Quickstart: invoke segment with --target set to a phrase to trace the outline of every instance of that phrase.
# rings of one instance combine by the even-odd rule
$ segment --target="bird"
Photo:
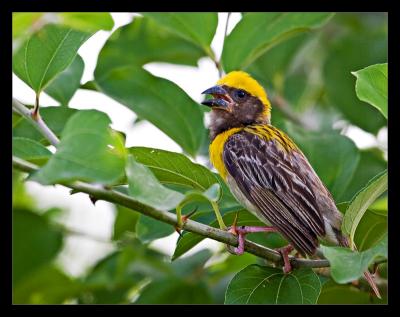
[[[284,261],[283,273],[290,273],[292,269],[289,258],[290,252],[294,250],[305,257],[315,255],[320,243],[325,242],[339,246],[349,247],[349,239],[341,232],[342,215],[338,209],[332,196],[315,171],[302,151],[288,135],[271,124],[271,103],[265,90],[251,75],[243,71],[236,70],[230,72],[218,80],[216,85],[201,93],[213,97],[205,100],[201,104],[211,108],[209,125],[210,137],[209,155],[212,164],[226,183],[237,201],[266,225],[266,227],[236,226],[236,220],[228,230],[238,236],[238,246],[232,251],[240,256],[244,251],[245,234],[256,232],[278,232],[290,243],[286,246],[278,249]],[[371,274],[367,269],[364,275],[377,297],[381,297]]]

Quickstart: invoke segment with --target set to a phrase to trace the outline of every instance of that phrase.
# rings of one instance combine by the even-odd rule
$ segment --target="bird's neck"
[[[251,125],[258,124],[263,125],[270,124],[270,116],[260,116],[256,119],[240,120],[233,116],[229,113],[222,110],[212,110],[210,116],[210,123],[209,127],[210,131],[210,138],[212,142],[217,135],[224,132],[234,128],[244,128]]]

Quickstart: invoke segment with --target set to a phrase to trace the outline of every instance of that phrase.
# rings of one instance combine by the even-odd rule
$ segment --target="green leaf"
[[[148,18],[144,17],[135,17],[132,23],[128,24],[117,29],[108,40],[100,52],[95,72],[95,77],[98,81],[110,71],[116,68],[131,66],[141,66],[150,62],[163,62],[196,66],[198,59],[204,55],[204,51],[194,44],[185,40]]]
[[[138,239],[143,243],[148,243],[154,240],[162,238],[171,235],[175,231],[174,227],[170,225],[160,221],[147,216],[141,215],[138,222],[136,226],[136,231]]]
[[[165,261],[165,256],[153,250],[148,249],[137,240],[132,240],[129,244],[107,256],[98,262],[89,272],[83,280],[85,288],[85,293],[82,293],[79,299],[80,303],[89,304],[105,304],[130,303],[130,292],[139,286],[150,277],[155,278],[161,278],[171,274],[171,270]]]
[[[261,266],[253,264],[240,271],[231,281],[227,289],[225,299],[225,304],[315,304],[321,291],[321,283],[316,273],[311,268],[304,268],[295,270],[288,274],[284,274],[281,269]]]
[[[114,26],[114,22],[112,17],[110,13],[100,12],[69,12],[65,13],[61,13],[57,14],[62,24],[66,25],[72,28],[85,32],[95,32],[99,30],[103,30],[110,31]]]
[[[369,183],[361,190],[356,194],[350,203],[345,213],[342,225],[342,231],[346,234],[350,235],[351,241],[354,241],[354,235],[357,227],[366,210],[381,194],[387,190],[387,171],[384,171],[369,181]]]
[[[345,192],[342,197],[342,201],[347,201],[351,200],[358,191],[364,187],[366,183],[376,175],[384,171],[387,167],[387,162],[384,157],[381,149],[375,148],[360,150],[360,159],[356,169],[350,182]]]
[[[367,102],[376,108],[387,118],[387,100],[388,88],[387,67],[387,63],[379,64],[373,65],[352,73],[353,75],[357,77],[356,86],[356,92],[359,99],[363,101]]]
[[[328,103],[333,106],[342,113],[343,117],[351,123],[370,133],[376,134],[382,126],[386,125],[387,121],[378,110],[373,107],[366,106],[363,102],[358,99],[354,88],[356,79],[351,74],[352,71],[377,63],[382,63],[387,61],[387,48],[388,44],[387,33],[384,31],[387,26],[387,18],[383,17],[380,21],[373,26],[365,24],[365,14],[359,14],[352,24],[360,24],[360,28],[346,26],[341,23],[334,29],[340,31],[337,38],[332,38],[332,34],[326,34],[327,41],[324,43],[328,53],[325,61],[323,65],[323,76],[325,84],[326,95]],[[333,22],[342,15],[337,14],[332,21]]]
[[[36,93],[40,93],[57,75],[68,67],[73,61],[80,47],[90,36],[90,34],[77,31],[58,25],[48,24],[30,37],[18,50],[13,57],[13,70],[15,74],[33,89]]]
[[[333,15],[329,13],[246,13],[225,40],[222,55],[222,61],[226,72],[238,69],[244,69],[252,63],[269,49],[280,42],[295,34],[307,31],[321,26],[329,20]]]
[[[129,156],[126,168],[126,174],[128,179],[129,189],[129,195],[142,203],[150,206],[154,208],[167,211],[176,207],[184,197],[181,193],[171,190],[161,185],[157,179],[147,167],[135,161],[133,157]]]
[[[384,236],[387,232],[388,228],[387,207],[387,196],[386,198],[379,200],[385,203],[385,208],[381,210],[374,210],[372,204],[369,209],[365,213],[361,219],[356,229],[354,237],[354,241],[359,251],[363,251],[368,249],[372,247],[378,243]]]
[[[318,299],[318,304],[370,304],[370,293],[361,291],[359,289],[351,285],[339,285],[333,282],[334,281],[330,281],[323,286],[321,294]]]
[[[329,247],[321,245],[321,249],[325,257],[329,260],[331,268],[331,277],[338,283],[347,283],[357,279],[362,276],[374,259],[379,256],[387,257],[387,235],[385,235],[383,239],[376,245],[372,248],[362,252],[355,252],[347,248],[341,247]]]
[[[165,133],[181,146],[185,151],[194,156],[199,148],[205,135],[205,128],[203,122],[203,115],[198,104],[189,97],[179,86],[168,80],[154,76],[139,67],[125,67],[111,70],[107,75],[100,78],[96,77],[97,84],[104,93],[125,105],[132,110],[140,117],[149,121]]]
[[[80,81],[83,73],[84,67],[84,62],[82,58],[78,54],[70,66],[62,72],[46,87],[45,92],[50,96],[61,103],[61,104],[66,106],[69,102],[77,90],[80,86]]]
[[[210,44],[215,34],[218,23],[218,13],[198,13],[200,12],[192,13],[180,13],[174,12],[152,13],[143,13],[144,15],[154,20],[159,24],[178,35],[210,52]]]
[[[149,168],[161,183],[169,185],[175,185],[184,188],[196,189],[203,191],[210,187],[210,186],[218,182],[221,187],[221,196],[219,200],[219,206],[222,208],[237,206],[238,204],[223,180],[217,174],[213,173],[205,167],[199,164],[192,162],[189,158],[182,154],[158,149],[142,147],[133,147],[128,149],[128,152],[133,155],[135,160]]]
[[[356,170],[359,159],[359,152],[353,141],[346,137],[337,133],[326,133],[305,131],[287,123],[287,133],[295,142],[303,152],[318,175],[329,190],[337,203],[343,201],[341,197],[344,194],[353,174]]]
[[[139,298],[133,304],[211,304],[212,301],[211,296],[206,285],[201,281],[187,281],[179,279],[175,277],[169,277],[152,282],[145,287],[140,294]]]
[[[22,281],[36,270],[53,260],[60,250],[63,242],[63,237],[60,230],[51,226],[43,217],[27,209],[13,208],[13,215],[12,246],[13,250],[12,254],[13,272],[13,286],[15,287]]]
[[[12,34],[13,40],[24,35],[25,35],[32,25],[33,24],[43,15],[43,13],[37,12],[13,12],[12,17]]]
[[[45,107],[40,109],[40,114],[44,122],[48,125],[49,129],[53,131],[58,137],[60,137],[66,123],[72,115],[78,111],[77,109],[68,108],[64,107]],[[13,113],[13,127],[12,129],[13,137],[21,137],[28,138],[41,143],[45,145],[49,145],[49,141],[34,127],[32,123],[23,117],[18,114]]]
[[[125,149],[120,136],[109,128],[111,121],[107,115],[101,112],[94,110],[81,110],[72,116],[67,123],[62,133],[60,142],[58,146],[57,151],[43,167],[29,178],[44,185],[79,180],[104,184],[110,184],[114,183],[123,177],[126,157]]]
[[[184,277],[187,279],[191,277],[195,277],[196,279],[200,279],[200,272],[204,271],[204,266],[209,259],[210,259],[212,255],[211,251],[207,249],[203,249],[190,256],[179,259],[173,262],[171,266],[177,276]]]
[[[113,228],[113,233],[112,240],[120,240],[127,233],[136,233],[136,226],[138,221],[140,217],[140,213],[133,211],[133,210],[120,205],[116,205],[116,215]]]
[[[75,298],[82,292],[83,288],[79,282],[70,278],[54,266],[46,265],[35,272],[25,277],[20,282],[13,290],[13,304],[61,304],[68,300]]]
[[[12,153],[13,155],[35,164],[42,165],[48,161],[52,154],[48,149],[41,144],[37,142],[30,139],[18,137],[14,137],[12,143]]]
[[[272,87],[278,86],[283,79],[288,76],[290,67],[300,50],[310,38],[310,34],[302,33],[277,44],[272,47],[248,67],[248,71],[258,80],[263,83],[267,84]],[[304,77],[302,77],[303,82],[305,82]],[[274,88],[280,88],[279,86]]]
[[[213,184],[219,182],[217,176],[205,167],[199,164],[194,163],[189,158],[182,154],[158,149],[142,147],[134,147],[128,148],[128,152],[133,155],[134,159],[138,162],[145,165],[150,169],[160,182],[167,184],[175,184],[199,190],[205,190]]]

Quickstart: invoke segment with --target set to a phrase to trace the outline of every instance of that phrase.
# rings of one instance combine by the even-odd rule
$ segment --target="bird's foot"
[[[290,273],[292,270],[292,268],[289,257],[289,253],[294,249],[292,245],[290,244],[286,246],[278,249],[277,250],[281,255],[283,259],[284,262],[283,271],[286,274]]]
[[[244,249],[245,237],[248,233],[265,232],[277,232],[277,229],[273,227],[267,226],[263,227],[249,226],[237,226],[237,213],[234,222],[232,226],[228,227],[228,232],[238,236],[238,246],[234,248],[230,246],[228,246],[228,251],[236,255],[240,255],[244,253]]]
[[[175,230],[181,237],[181,232],[184,225],[191,216],[197,211],[197,206],[195,209],[186,215],[181,216],[177,221],[178,225],[176,227],[175,225]]]

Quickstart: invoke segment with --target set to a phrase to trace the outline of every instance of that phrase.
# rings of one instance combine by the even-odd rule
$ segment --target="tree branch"
[[[157,220],[167,223],[176,227],[177,225],[177,218],[175,214],[150,207],[136,200],[129,196],[117,191],[78,181],[70,183],[64,182],[60,182],[60,184],[80,192],[86,193],[96,198],[121,205],[141,213]],[[188,219],[186,223],[183,225],[183,229],[232,246],[238,246],[238,241],[237,236],[225,231]],[[249,241],[245,241],[245,251],[274,263],[279,264],[283,263],[281,256],[277,251],[270,249]],[[309,267],[313,268],[330,266],[328,260],[313,260],[290,257],[290,260],[293,267]],[[39,169],[37,166],[19,158],[13,156],[13,167],[24,172],[31,173]]]
[[[35,126],[38,130],[53,146],[57,147],[59,140],[55,134],[49,128],[43,120],[37,110],[37,106],[31,111],[25,106],[17,100],[14,97],[12,101],[12,106],[13,110],[23,116]]]

